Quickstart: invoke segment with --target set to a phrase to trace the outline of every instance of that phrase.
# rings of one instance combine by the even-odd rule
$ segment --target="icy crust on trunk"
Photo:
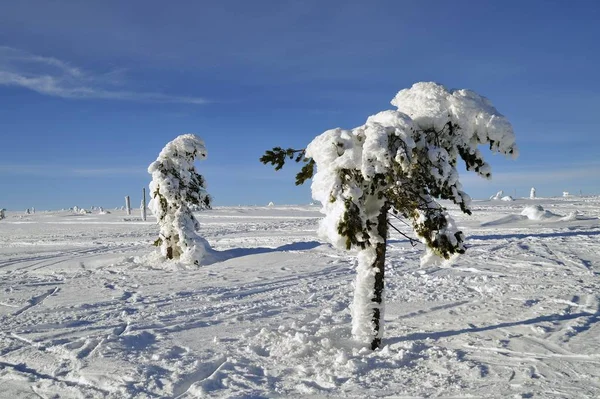
[[[193,215],[190,206],[195,205],[201,209],[209,207],[210,198],[206,192],[203,177],[196,172],[194,165],[196,159],[205,160],[207,153],[203,140],[192,134],[185,134],[178,137],[166,145],[159,155],[156,161],[149,166],[148,171],[152,176],[150,187],[151,200],[148,207],[156,217],[160,228],[160,248],[163,256],[167,257],[170,250],[172,258],[177,259],[184,263],[199,264],[206,251],[207,242],[195,233],[199,228],[199,223]]]
[[[358,252],[358,263],[357,267],[353,303],[351,308],[352,322],[352,336],[359,342],[366,345],[370,344],[374,338],[383,338],[384,304],[372,300],[374,297],[374,284],[376,274],[381,271],[377,268],[372,267],[376,259],[376,251],[374,247],[369,247]],[[374,325],[372,321],[375,308],[380,310],[380,323],[379,330],[375,332]]]

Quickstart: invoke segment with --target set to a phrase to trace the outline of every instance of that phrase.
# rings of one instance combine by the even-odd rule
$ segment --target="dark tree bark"
[[[380,309],[383,299],[384,286],[385,266],[386,249],[388,229],[388,213],[389,207],[387,204],[381,208],[378,218],[378,232],[385,242],[376,244],[376,258],[372,267],[378,269],[378,271],[375,275],[374,286],[374,298],[371,300],[379,305],[374,310],[372,321],[374,326],[375,336],[371,344],[371,349],[374,350],[381,347],[381,338],[378,337],[380,329],[382,328],[382,313]]]

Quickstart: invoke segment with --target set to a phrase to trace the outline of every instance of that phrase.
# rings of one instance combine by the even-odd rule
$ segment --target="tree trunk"
[[[383,299],[384,285],[385,263],[386,250],[388,227],[387,223],[388,221],[387,215],[388,211],[388,206],[384,206],[381,210],[378,219],[378,233],[384,239],[383,243],[378,243],[376,246],[376,258],[372,267],[378,269],[378,271],[375,275],[374,284],[374,293],[372,301],[377,303],[373,310],[373,321],[375,336],[371,344],[371,349],[373,350],[381,346],[381,338],[383,334]]]
[[[359,251],[354,297],[352,307],[352,333],[355,339],[362,343],[369,345],[373,349],[380,348],[383,331],[383,323],[384,305],[383,301],[384,281],[384,269],[386,249],[386,242],[388,229],[387,222],[388,205],[384,205],[379,211],[377,233],[383,240],[379,243],[375,238],[373,244]]]

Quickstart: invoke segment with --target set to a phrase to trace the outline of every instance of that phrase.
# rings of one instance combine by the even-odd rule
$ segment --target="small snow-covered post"
[[[199,228],[199,224],[194,216],[190,207],[197,209],[209,209],[211,205],[211,198],[206,191],[204,178],[195,170],[194,163],[195,158],[203,160],[208,155],[203,140],[192,134],[183,134],[167,144],[160,153],[156,161],[149,166],[148,171],[152,176],[150,187],[151,200],[149,205],[150,209],[155,216],[160,227],[160,234],[154,245],[161,247],[161,254],[168,259],[179,258],[182,262],[187,263],[199,264],[208,248],[208,243],[195,233]]]
[[[358,249],[357,275],[352,308],[352,333],[356,340],[375,349],[380,347],[383,334],[383,314],[384,268],[389,220],[388,211],[410,220],[414,231],[426,247],[426,254],[422,259],[422,265],[437,257],[448,259],[453,255],[463,253],[465,236],[455,225],[453,220],[436,199],[445,199],[453,202],[465,213],[470,214],[470,198],[462,189],[457,170],[457,162],[459,158],[465,162],[467,170],[472,171],[485,178],[491,178],[491,167],[484,161],[478,145],[488,145],[491,151],[514,157],[518,154],[512,127],[506,118],[499,113],[487,99],[469,90],[448,90],[440,84],[422,82],[399,92],[391,102],[398,109],[385,111],[369,117],[364,125],[348,130],[340,128],[329,130],[318,136],[303,150],[275,148],[266,152],[260,161],[274,165],[276,170],[281,169],[287,158],[306,163],[296,177],[296,184],[301,184],[312,177],[311,191],[314,199],[321,202],[324,215],[319,227],[319,233],[336,247],[343,249]]]
[[[131,215],[130,197],[129,196],[125,196],[125,208],[127,215]]]
[[[536,197],[536,190],[533,186],[530,191],[530,199],[535,199]]]
[[[146,213],[146,190],[147,189],[143,188],[143,192],[141,204],[140,208],[141,212],[141,217],[143,221],[146,221],[147,217]]]

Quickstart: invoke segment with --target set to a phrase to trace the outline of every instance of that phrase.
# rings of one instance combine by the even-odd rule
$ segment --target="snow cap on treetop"
[[[177,137],[166,145],[160,153],[158,159],[172,159],[187,155],[186,158],[193,157],[201,160],[206,158],[207,154],[204,141],[194,134],[188,133],[189,134],[184,134]]]
[[[509,121],[500,113],[496,109],[488,99],[470,90],[465,89],[455,90],[448,90],[442,85],[432,82],[420,82],[415,84],[410,88],[399,91],[391,102],[401,112],[406,114],[422,129],[433,128],[440,131],[449,119],[460,126],[462,135],[466,141],[473,141],[477,144],[492,142],[491,149],[497,152],[518,157],[518,150],[515,143],[515,137],[513,129]]]

